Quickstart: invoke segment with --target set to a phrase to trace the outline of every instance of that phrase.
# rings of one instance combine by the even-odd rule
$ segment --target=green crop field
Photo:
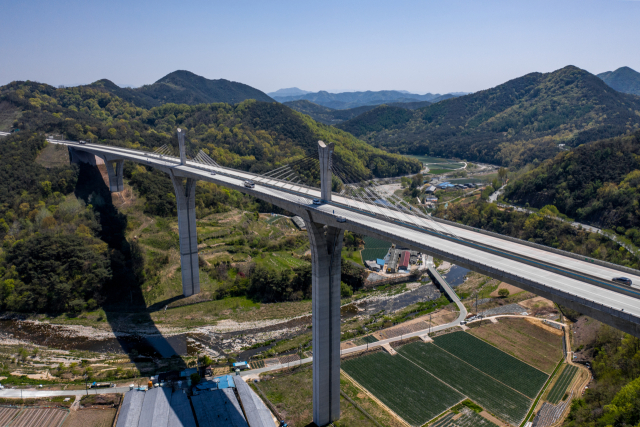
[[[386,241],[371,237],[367,236],[364,236],[363,238],[365,245],[365,249],[378,248],[383,248],[387,249],[391,247],[391,243],[390,243]]]
[[[495,415],[512,424],[517,425],[524,419],[533,401],[527,397],[468,364],[457,359],[436,345],[429,343],[415,342],[404,346],[399,349],[400,355],[408,359],[421,369],[414,369],[411,374],[423,370],[428,371]],[[477,358],[484,359],[484,354],[477,354]]]
[[[563,370],[558,379],[549,393],[547,397],[547,401],[555,405],[559,403],[563,397],[569,385],[570,385],[578,370],[578,367],[571,365],[566,365]]]
[[[356,381],[374,395],[388,407],[410,424],[414,426],[420,426],[464,399],[463,395],[416,366],[408,360],[398,355],[392,356],[385,352],[380,351],[375,353],[341,362],[342,369]]]
[[[388,249],[380,248],[372,248],[370,249],[363,249],[361,252],[362,259],[366,261],[367,260],[375,260],[378,258],[383,258],[387,255],[388,251]]]
[[[434,339],[436,345],[506,385],[531,398],[535,398],[548,378],[547,374],[535,368],[465,332],[455,332],[450,334],[443,335]]]

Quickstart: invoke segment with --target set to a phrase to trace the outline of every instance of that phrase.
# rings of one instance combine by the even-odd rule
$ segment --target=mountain
[[[599,78],[574,66],[568,66],[551,73],[532,73],[487,90],[447,100],[408,113],[386,107],[379,107],[336,126],[374,145],[395,152],[460,158],[516,166],[556,156],[562,144],[571,147],[601,139],[618,136],[640,127],[640,98],[614,91]]]
[[[404,91],[394,91],[378,91],[331,93],[324,91],[295,96],[273,96],[276,101],[283,103],[300,100],[306,100],[322,106],[334,109],[349,109],[358,107],[394,103],[425,101],[430,101],[443,95],[428,93],[424,95],[411,94]]]
[[[598,141],[582,145],[571,151],[565,151],[509,183],[505,190],[505,199],[523,205],[527,203],[531,206],[539,208],[551,204],[557,207],[559,212],[581,221],[598,224],[607,228],[623,227],[620,231],[624,233],[627,229],[640,227],[640,213],[638,209],[640,202],[640,131],[633,135]],[[633,238],[636,245],[640,246],[640,232],[627,237]]]
[[[617,91],[640,96],[640,73],[628,67],[622,67],[614,71],[605,72],[597,75],[600,78],[609,86]]]
[[[316,104],[306,100],[287,101],[283,104],[301,113],[308,115],[316,121],[326,124],[333,125],[352,119],[360,115],[377,107],[376,105],[361,106],[349,109],[342,109],[338,110]],[[432,103],[428,101],[417,101],[413,102],[398,102],[386,104],[389,106],[412,110],[425,107]]]
[[[188,71],[176,71],[169,74],[152,84],[133,89],[119,87],[107,79],[102,79],[87,86],[108,92],[130,103],[143,108],[150,108],[168,103],[195,105],[203,103],[220,103],[236,104],[248,99],[266,102],[274,102],[274,100],[264,93],[250,86],[240,83],[222,79],[212,80],[202,77]]]
[[[106,91],[118,97],[127,102],[143,108],[151,108],[160,104],[159,102],[155,99],[143,93],[137,92],[136,90],[129,88],[124,88],[120,87],[108,79],[101,79],[87,86]]]
[[[277,90],[278,91],[268,93],[269,96],[273,98],[277,97],[300,96],[310,93],[312,93],[308,91],[302,90],[296,87],[291,87],[293,88],[285,88]]]
[[[165,76],[156,82],[133,90],[155,99],[161,104],[170,103],[193,105],[203,103],[215,103],[219,102],[231,104],[236,104],[248,99],[266,102],[273,102],[273,99],[264,93],[250,86],[241,83],[228,81],[224,79],[210,80],[187,71],[175,71]]]
[[[334,125],[353,118],[371,109],[375,108],[375,106],[364,106],[348,109],[338,110],[316,104],[306,100],[298,100],[282,103],[292,109],[309,116],[318,122],[330,125]]]
[[[235,105],[221,103],[189,105],[183,104],[167,104],[149,109],[131,108],[131,104],[107,91],[115,89],[106,83],[101,86],[91,86],[57,89],[47,85],[36,86],[30,82],[14,82],[0,88],[0,103],[7,109],[21,110],[21,114],[13,127],[30,132],[60,133],[73,140],[90,139],[101,143],[123,146],[134,146],[151,150],[166,144],[175,145],[175,128],[180,127],[188,131],[189,149],[195,154],[202,148],[217,162],[226,166],[258,172],[267,171],[307,154],[317,153],[317,140],[336,143],[335,153],[340,160],[348,163],[361,174],[380,177],[419,172],[421,165],[417,161],[372,147],[344,131],[317,123],[310,118],[278,103],[247,100]]]

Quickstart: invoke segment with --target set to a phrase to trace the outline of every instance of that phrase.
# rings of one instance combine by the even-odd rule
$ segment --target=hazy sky
[[[640,1],[606,0],[500,1],[496,0],[388,1],[212,1],[58,0],[54,1],[0,0],[0,86],[15,80],[34,80],[51,84],[77,85],[107,78],[120,85],[140,85],[153,82],[176,69],[185,69],[211,79],[223,78],[248,84],[266,92],[294,86],[307,90],[408,90],[415,93],[464,91],[470,92],[488,88],[533,71],[547,72],[572,64],[596,74],[626,65],[640,72]]]

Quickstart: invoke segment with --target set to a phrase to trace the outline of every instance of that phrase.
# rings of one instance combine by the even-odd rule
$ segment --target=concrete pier
[[[343,230],[312,222],[306,222],[307,230],[310,239],[312,258],[312,334],[313,356],[313,421],[320,427],[340,418],[340,304],[341,254],[343,243]]]
[[[313,420],[316,425],[324,426],[340,418],[340,305],[341,259],[344,230],[313,222],[310,215],[306,215],[305,222],[310,241],[312,257],[312,333],[313,355]],[[326,145],[320,140],[318,144],[320,163],[322,200],[331,201],[331,158],[333,150],[333,144]]]
[[[331,201],[331,191],[332,177],[331,172],[332,154],[334,150],[334,143],[325,144],[323,141],[318,141],[318,146],[321,182],[321,199],[326,202]]]
[[[108,173],[110,192],[120,192],[124,190],[123,177],[123,168],[124,160],[117,160],[113,161],[105,160],[105,165]]]
[[[196,180],[191,178],[186,178],[186,186],[183,182],[182,178],[175,176],[171,170],[170,176],[174,186],[177,206],[182,279],[183,295],[188,296],[200,293],[198,248],[196,224],[195,197],[196,185]]]

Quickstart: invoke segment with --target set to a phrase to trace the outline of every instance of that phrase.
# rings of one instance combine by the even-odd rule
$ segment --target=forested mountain
[[[640,73],[628,67],[622,67],[614,71],[609,71],[596,75],[603,80],[607,85],[620,92],[637,95],[640,96]]]
[[[635,96],[613,91],[602,80],[587,72],[571,65],[551,73],[532,73],[490,89],[457,98],[446,100],[410,113],[379,107],[337,126],[376,146],[397,152],[461,158],[510,165],[523,165],[536,159],[542,160],[557,155],[559,144],[575,146],[600,139],[618,136],[640,127],[640,99]]]
[[[443,95],[428,93],[424,95],[411,94],[405,91],[377,91],[355,92],[331,93],[325,91],[321,91],[316,93],[308,93],[303,95],[293,96],[274,96],[274,99],[283,103],[300,100],[306,100],[319,105],[335,109],[350,109],[365,106],[371,106],[392,103],[398,103],[422,101],[431,101]]]
[[[344,121],[350,120],[377,107],[374,105],[357,107],[355,108],[338,110],[323,106],[304,100],[286,102],[283,104],[296,111],[310,116],[316,121],[327,124],[335,125]],[[386,105],[403,109],[412,110],[425,107],[432,103],[429,101],[417,101],[415,102],[408,102],[404,103],[400,102],[386,104]]]
[[[274,100],[264,93],[250,86],[241,83],[228,81],[224,79],[212,80],[202,77],[188,71],[179,70],[169,74],[152,84],[143,86],[135,89],[119,87],[109,80],[103,79],[93,83],[90,87],[102,89],[138,107],[149,108],[168,103],[172,103],[194,105],[204,103],[221,103],[236,104],[249,99],[253,99],[265,102],[273,102]]]
[[[640,226],[640,131],[632,135],[599,141],[577,147],[575,150],[563,152],[512,182],[505,188],[505,198],[519,204],[529,203],[532,207],[541,207],[552,203],[560,212],[578,220],[595,223],[605,227],[615,229],[622,227],[619,232],[624,233]],[[630,236],[640,247],[640,232],[630,231]]]
[[[234,106],[223,103],[190,105],[166,104],[149,110],[134,106],[117,97],[93,87],[80,87],[57,89],[51,86],[29,82],[14,82],[0,89],[0,102],[4,101],[23,111],[13,128],[29,131],[64,133],[70,140],[89,139],[97,142],[152,150],[165,144],[176,144],[175,128],[181,127],[188,132],[189,149],[195,153],[201,148],[220,164],[257,172],[270,170],[283,163],[315,152],[317,139],[336,143],[336,155],[360,172],[370,176],[389,176],[420,171],[420,162],[373,148],[345,132],[317,123],[281,104],[248,100]]]

